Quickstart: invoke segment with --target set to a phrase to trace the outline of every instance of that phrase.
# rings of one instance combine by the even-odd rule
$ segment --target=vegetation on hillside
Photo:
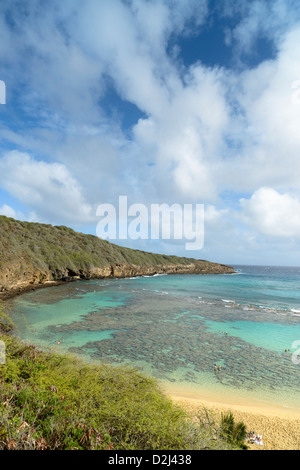
[[[0,269],[21,259],[24,266],[20,265],[20,271],[28,265],[32,265],[36,270],[45,271],[49,270],[59,278],[67,266],[70,272],[89,271],[95,266],[101,268],[109,265],[128,264],[143,266],[182,264],[187,265],[192,261],[188,258],[150,253],[118,246],[94,236],[77,232],[68,227],[18,221],[4,216],[0,216]]]

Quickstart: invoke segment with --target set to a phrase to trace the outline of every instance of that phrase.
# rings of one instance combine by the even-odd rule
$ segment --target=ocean
[[[155,378],[162,384],[183,387],[201,395],[201,391],[242,397],[250,403],[260,402],[300,408],[300,267],[246,266],[234,266],[236,274],[200,275],[163,275],[147,276],[124,279],[108,279],[73,282],[28,293],[13,299],[13,319],[16,325],[16,333],[21,339],[32,342],[38,346],[79,355],[90,361],[101,361],[117,366],[121,364],[132,366]]]

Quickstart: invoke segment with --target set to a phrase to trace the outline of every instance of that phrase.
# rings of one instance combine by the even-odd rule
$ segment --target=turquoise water
[[[283,268],[236,266],[236,275],[160,275],[127,279],[81,281],[28,293],[14,300],[14,320],[17,326],[17,333],[21,338],[38,344],[81,355],[88,359],[116,364],[131,364],[152,375],[164,383],[183,384],[199,390],[204,388],[222,392],[235,391],[249,397],[257,397],[261,400],[276,402],[285,406],[300,406],[300,366],[297,362],[295,341],[300,340],[300,268]],[[214,364],[222,366],[220,373],[214,370]]]
[[[221,322],[206,320],[205,325],[206,323],[207,330],[217,333],[224,334],[224,333],[241,339],[255,346],[263,348],[280,353],[286,349],[288,345],[291,345],[295,336],[295,325],[285,325],[268,322],[254,322],[241,320],[239,321]],[[226,332],[222,332],[225,328]]]

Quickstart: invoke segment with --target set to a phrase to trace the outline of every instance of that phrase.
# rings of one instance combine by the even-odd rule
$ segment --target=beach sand
[[[253,431],[262,435],[263,445],[254,444],[249,444],[250,450],[300,450],[300,408],[293,408],[251,400],[249,405],[249,401],[245,398],[235,396],[215,394],[205,391],[196,391],[190,390],[185,387],[179,387],[175,385],[164,385],[164,391],[173,401],[181,406],[185,409],[193,416],[204,416],[205,410],[209,410],[217,421],[221,417],[221,413],[231,411],[234,416],[236,422],[243,421],[247,428],[247,432]]]

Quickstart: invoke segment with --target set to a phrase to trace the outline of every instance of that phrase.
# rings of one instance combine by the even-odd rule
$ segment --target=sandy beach
[[[164,385],[164,392],[171,397],[174,402],[182,406],[193,416],[204,415],[205,410],[209,410],[216,420],[220,419],[221,412],[232,411],[236,422],[242,421],[246,424],[247,432],[253,431],[257,434],[262,435],[263,445],[254,444],[249,444],[251,450],[300,450],[300,409],[252,401],[249,405],[249,400],[242,397],[230,396],[222,395],[204,391],[195,393],[196,392],[183,387],[181,388],[175,385]]]

